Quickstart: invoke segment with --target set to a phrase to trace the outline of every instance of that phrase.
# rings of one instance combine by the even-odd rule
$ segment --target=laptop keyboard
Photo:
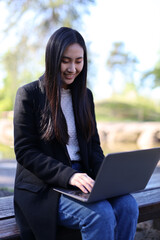
[[[76,195],[76,196],[81,197],[85,199],[89,199],[88,198],[90,194],[91,193],[83,193],[82,191],[76,190],[72,190],[68,191],[68,193]]]

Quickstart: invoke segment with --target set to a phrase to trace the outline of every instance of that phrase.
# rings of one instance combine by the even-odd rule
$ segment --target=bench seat
[[[160,175],[155,172],[152,177],[152,178],[148,185],[146,189],[133,194],[132,194],[135,198],[138,204],[139,208],[139,213],[140,211],[138,222],[143,222],[149,220],[155,220],[160,221]],[[8,239],[15,240],[19,240],[19,231],[15,221],[14,211],[13,204],[13,196],[10,196],[6,197],[1,197],[0,200],[0,240]],[[67,229],[63,227],[59,227],[58,229],[57,240],[64,240],[62,239],[69,240],[81,240],[81,236],[79,231],[75,230]]]

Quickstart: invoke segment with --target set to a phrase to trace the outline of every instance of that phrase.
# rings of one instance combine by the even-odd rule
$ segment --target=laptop
[[[94,187],[90,193],[84,193],[80,190],[78,188],[74,189],[54,188],[52,189],[65,195],[81,201],[89,203],[110,198],[130,193],[136,192],[145,188],[158,162],[160,158],[160,148],[151,148],[149,149],[137,150],[125,152],[111,153],[107,154],[102,163],[98,173],[96,177]]]

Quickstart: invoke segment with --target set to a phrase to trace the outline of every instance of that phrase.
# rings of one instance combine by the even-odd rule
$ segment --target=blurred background
[[[62,26],[68,26],[76,29],[82,34],[86,41],[89,56],[88,87],[92,90],[94,95],[97,123],[100,135],[102,147],[105,154],[109,152],[151,147],[160,146],[160,30],[159,26],[160,20],[160,0],[114,0],[110,1],[106,0],[0,0],[0,10],[1,14],[0,21],[0,159],[15,159],[13,148],[13,110],[15,95],[18,87],[22,85],[35,80],[44,73],[44,55],[47,42],[51,34],[57,29]]]
[[[154,0],[46,0],[0,0],[0,197],[13,194],[14,179],[16,166],[15,156],[13,148],[13,110],[15,97],[17,89],[24,84],[38,79],[44,72],[44,55],[47,42],[51,34],[57,29],[62,26],[71,27],[78,30],[83,36],[86,41],[88,52],[88,87],[92,90],[94,95],[97,124],[100,136],[101,144],[105,154],[111,152],[132,150],[160,146],[160,29],[159,25],[160,21],[160,0]],[[138,237],[140,232],[136,233],[136,240],[145,239],[159,239],[160,233],[153,232],[153,228],[148,237],[144,235],[140,238]],[[149,225],[143,225],[145,235]]]

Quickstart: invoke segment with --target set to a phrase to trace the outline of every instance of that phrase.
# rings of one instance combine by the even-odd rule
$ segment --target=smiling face
[[[63,54],[61,61],[61,73],[62,87],[66,89],[68,88],[70,84],[72,84],[77,76],[79,75],[83,68],[84,62],[84,53],[83,49],[79,44],[75,43],[76,44],[72,44],[66,48]]]

